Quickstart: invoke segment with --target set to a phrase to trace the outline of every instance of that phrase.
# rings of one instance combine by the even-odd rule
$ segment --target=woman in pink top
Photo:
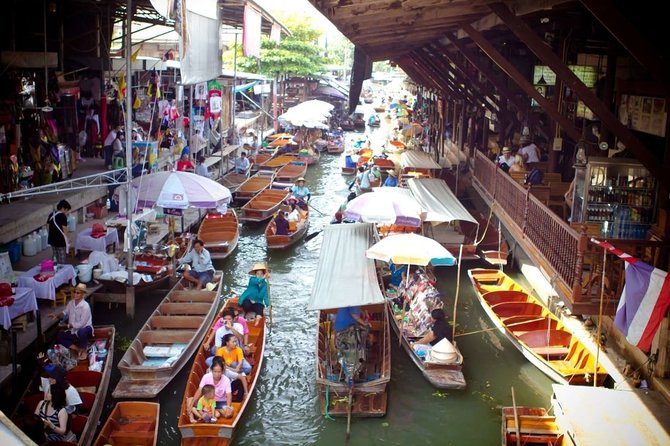
[[[189,418],[191,423],[196,423],[193,413],[193,408],[202,395],[202,388],[208,384],[213,385],[215,389],[215,395],[216,407],[223,418],[232,418],[234,411],[230,405],[232,401],[232,393],[230,379],[224,375],[225,366],[221,357],[214,357],[213,363],[211,367],[210,372],[205,374],[202,378],[198,389],[189,401],[189,410],[188,408]]]
[[[240,342],[241,346],[246,353],[249,347],[248,342],[248,336],[249,330],[247,321],[244,316],[244,315],[240,313],[240,307],[232,307],[235,313],[235,317],[234,322],[239,323],[243,328],[243,342]],[[211,332],[214,333],[220,328],[224,325],[224,312],[222,311],[218,314],[218,318],[212,328]]]

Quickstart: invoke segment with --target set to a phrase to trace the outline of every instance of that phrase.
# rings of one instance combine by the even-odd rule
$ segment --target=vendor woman
[[[423,356],[430,351],[432,347],[445,338],[450,342],[452,341],[451,337],[452,331],[449,327],[446,320],[444,311],[441,309],[433,309],[431,312],[431,316],[433,324],[429,332],[420,339],[413,343],[413,348],[415,352],[421,356]]]
[[[264,308],[269,305],[268,285],[269,273],[264,263],[256,263],[249,273],[251,276],[249,280],[247,288],[239,299],[239,305],[243,308],[245,312],[249,312],[253,311],[255,314],[255,325],[257,326],[263,316]]]

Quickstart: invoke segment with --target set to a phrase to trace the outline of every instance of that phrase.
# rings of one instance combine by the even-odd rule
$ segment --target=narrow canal
[[[225,272],[225,293],[240,293],[246,286],[248,269],[257,261],[267,261],[272,271],[271,288],[274,324],[267,340],[264,366],[257,389],[233,445],[345,445],[346,420],[329,420],[320,415],[315,377],[316,313],[305,310],[317,268],[322,236],[317,236],[285,252],[271,253],[266,252],[262,226],[243,226],[237,252],[215,266]],[[547,406],[551,381],[538,371],[498,332],[491,330],[458,338],[459,346],[465,358],[466,391],[440,392],[430,386],[396,342],[392,352],[392,374],[387,415],[380,419],[353,419],[350,445],[500,445],[500,406],[511,405],[511,386],[515,388],[517,404]],[[323,154],[320,163],[308,170],[307,180],[313,195],[310,233],[322,229],[348,193],[348,178],[340,175],[340,156]],[[160,393],[161,417],[158,444],[172,446],[180,443],[177,420],[189,365]],[[462,267],[458,317],[458,332],[467,333],[487,329],[492,325],[478,303],[467,277],[467,268],[488,266],[483,263],[465,262]],[[157,294],[138,304],[135,321],[119,321],[121,309],[111,311],[102,305],[95,309],[95,323],[116,323],[119,334],[131,339],[163,296]],[[457,276],[457,267],[437,268],[439,287],[446,297],[446,308],[452,308]],[[113,405],[111,392],[120,378],[116,368],[113,373],[103,419]],[[507,271],[519,280],[520,273]],[[116,351],[115,363],[123,353]]]

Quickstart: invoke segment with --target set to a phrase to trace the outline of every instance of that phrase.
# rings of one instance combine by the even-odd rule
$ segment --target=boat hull
[[[260,373],[262,369],[266,334],[264,317],[257,326],[249,322],[249,341],[252,346],[252,356],[248,358],[252,366],[248,388],[249,392],[244,396],[243,402],[233,402],[234,416],[229,419],[219,418],[216,423],[191,423],[187,412],[190,400],[197,390],[202,377],[207,370],[205,360],[209,351],[201,345],[193,361],[183,398],[178,424],[181,435],[181,446],[212,445],[225,446],[230,444],[257,386]],[[222,311],[237,304],[237,297],[226,300]],[[208,331],[213,327],[212,323]]]
[[[274,172],[259,172],[242,183],[235,194],[235,199],[238,201],[247,201],[251,199],[259,193],[268,188],[269,188],[274,180]]]
[[[222,271],[217,271],[218,279],[217,287],[212,291],[188,290],[185,278],[175,285],[144,324],[117,366],[122,376],[111,396],[118,399],[143,398],[154,398],[176,375],[191,357],[206,333],[214,318],[223,277]]]
[[[556,316],[552,313],[537,299],[501,271],[494,269],[471,269],[468,273],[482,307],[498,330],[536,367],[553,380],[561,384],[584,385],[593,385],[594,375],[597,385],[604,385],[609,375],[605,368],[601,365],[596,368],[596,358],[576,336],[568,330]]]
[[[268,249],[285,249],[299,242],[305,235],[309,227],[309,210],[305,211],[305,218],[298,225],[295,231],[291,232],[287,235],[277,235],[274,233],[275,229],[274,219],[268,223],[265,232],[266,243]]]
[[[302,160],[298,161],[293,161],[279,169],[276,176],[276,181],[281,182],[286,182],[293,183],[299,178],[304,176],[307,170],[307,163]]]
[[[160,411],[160,406],[158,403],[146,402],[134,402],[118,402],[112,411],[100,432],[93,446],[104,446],[108,444],[131,444],[139,446],[156,446]]]
[[[257,195],[242,207],[239,219],[242,222],[261,222],[271,218],[274,213],[279,209],[282,204],[289,196],[289,192],[284,190],[278,190],[266,189]]]
[[[354,383],[352,393],[351,415],[355,417],[382,417],[387,413],[388,391],[391,373],[391,350],[390,329],[383,303],[361,307],[372,315],[371,328],[368,335],[367,342],[371,345],[368,349],[368,356],[365,367],[375,371],[366,377],[364,381]],[[338,370],[339,365],[336,359],[334,338],[335,333],[329,317],[335,310],[322,310],[319,314],[317,336],[317,350],[316,381],[319,388],[321,414],[337,417],[347,417],[349,410],[348,396],[351,388]]]
[[[239,223],[237,215],[233,209],[228,209],[226,213],[222,216],[214,218],[205,217],[202,221],[198,233],[198,239],[203,241],[212,259],[225,259],[236,249],[239,238]]]

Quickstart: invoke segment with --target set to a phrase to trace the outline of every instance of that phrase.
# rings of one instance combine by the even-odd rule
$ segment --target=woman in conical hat
[[[269,274],[265,263],[256,263],[249,272],[251,276],[249,280],[247,288],[239,299],[239,305],[243,308],[245,312],[255,312],[255,324],[257,326],[263,316],[264,310],[269,304],[268,284]]]

